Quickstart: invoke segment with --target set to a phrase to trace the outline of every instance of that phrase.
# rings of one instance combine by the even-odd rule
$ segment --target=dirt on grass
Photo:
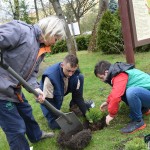
[[[105,121],[106,117],[104,116],[102,119],[95,123],[92,123],[92,124],[87,120],[83,122],[83,128],[84,128],[83,130],[78,132],[78,133],[72,135],[70,134],[65,134],[65,133],[61,131],[57,138],[57,141],[59,145],[62,150],[66,149],[75,150],[80,150],[84,148],[88,145],[91,140],[92,136],[92,131],[102,130],[103,128],[107,126]],[[75,105],[70,108],[70,111],[72,111],[78,116],[82,116],[82,114],[78,107]]]
[[[95,123],[91,123],[87,120],[83,122],[83,125],[84,129],[90,129],[92,131],[100,130],[107,126],[105,120],[106,120],[106,116],[102,117],[99,121]],[[77,105],[73,105],[70,109],[70,111],[73,111],[79,118],[79,116],[83,116],[83,115],[78,106]]]
[[[87,129],[85,129],[73,135],[67,134],[63,133],[65,132],[60,132],[59,137],[58,135],[57,141],[60,146],[62,150],[68,148],[66,149],[76,150],[80,150],[86,147],[89,143],[92,137],[91,131]]]

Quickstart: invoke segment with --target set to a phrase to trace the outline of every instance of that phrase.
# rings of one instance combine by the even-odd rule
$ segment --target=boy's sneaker
[[[146,125],[143,120],[143,119],[140,121],[134,121],[130,122],[127,126],[121,129],[121,133],[132,133],[138,130],[141,130],[145,128],[146,126]]]
[[[42,139],[54,137],[54,133],[52,132],[48,132],[48,133],[44,131],[42,131],[42,135],[40,139]]]

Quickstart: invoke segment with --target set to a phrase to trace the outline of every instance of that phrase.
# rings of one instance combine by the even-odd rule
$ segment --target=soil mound
[[[60,146],[60,147],[65,148],[67,148],[73,150],[80,150],[86,147],[89,143],[92,137],[91,130],[87,129],[85,129],[73,135],[65,134],[63,133],[65,132],[60,132],[59,137],[58,135],[57,141]]]

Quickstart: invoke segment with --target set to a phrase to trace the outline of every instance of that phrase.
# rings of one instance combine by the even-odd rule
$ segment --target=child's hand
[[[114,118],[109,115],[107,115],[106,118],[106,124],[109,125],[110,124],[110,120],[111,122]]]
[[[102,112],[107,110],[108,104],[107,102],[103,102],[100,107],[100,109]]]

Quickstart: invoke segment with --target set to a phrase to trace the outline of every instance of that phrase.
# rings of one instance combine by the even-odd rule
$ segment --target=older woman
[[[65,30],[65,25],[64,21],[55,16],[50,16],[43,19],[38,22],[38,23],[34,25],[30,25],[18,20],[14,20],[8,23],[4,24],[0,26],[0,48],[3,53],[3,57],[6,64],[7,64],[11,67],[21,76],[39,93],[39,97],[36,99],[41,103],[44,101],[45,97],[43,93],[40,89],[38,84],[36,78],[38,72],[39,66],[45,55],[45,53],[51,50],[45,46],[50,46],[54,44],[58,40],[66,37]],[[31,142],[36,142],[44,138],[53,137],[54,133],[50,132],[50,134],[40,130],[39,126],[35,120],[32,114],[32,109],[25,97],[21,91],[21,86],[19,82],[6,71],[2,68],[0,68],[0,125],[5,133],[11,150],[21,149],[22,150],[29,150],[29,145],[25,136],[25,133]]]

